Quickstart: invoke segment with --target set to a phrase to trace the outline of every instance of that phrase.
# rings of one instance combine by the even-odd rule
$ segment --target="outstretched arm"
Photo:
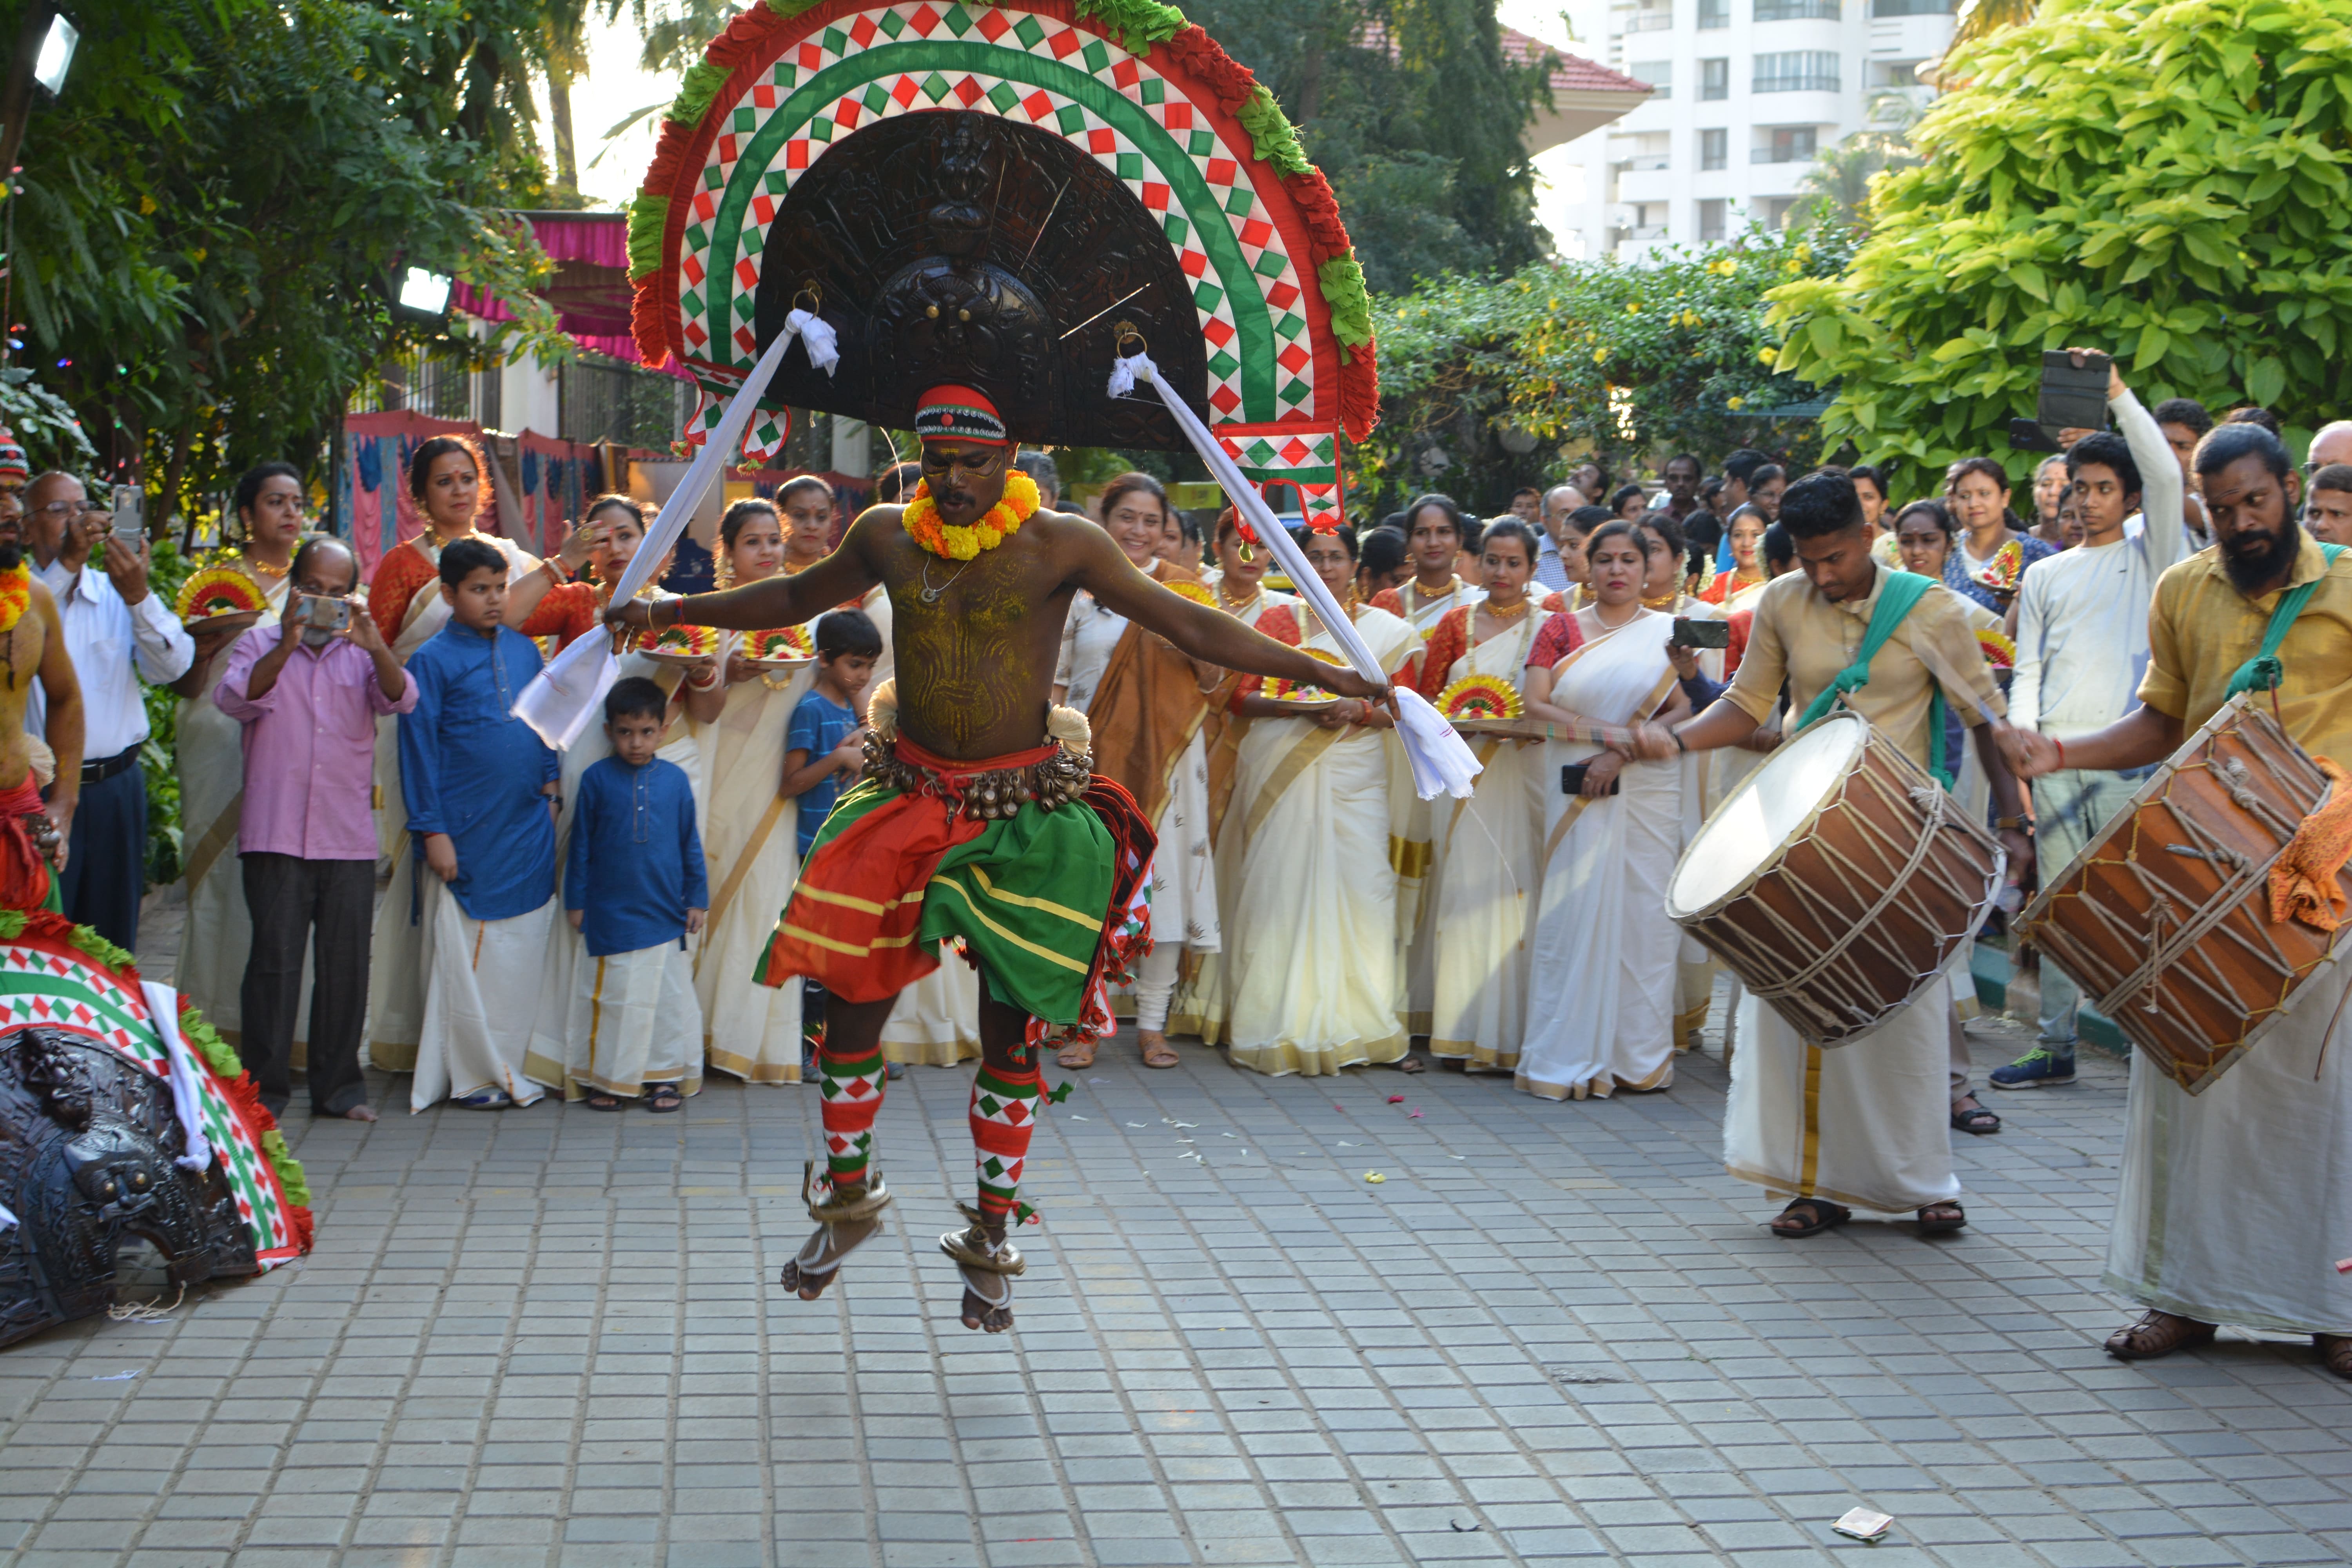
[[[897,527],[898,507],[877,507],[859,516],[839,547],[815,564],[793,576],[776,575],[723,592],[689,595],[679,601],[633,601],[609,607],[604,616],[606,625],[638,628],[688,625],[734,630],[761,630],[803,625],[824,611],[861,597],[882,579],[871,564],[870,539],[876,527]],[[656,623],[651,616],[656,604],[666,611]]]
[[[1388,696],[1388,683],[1367,680],[1351,668],[1328,665],[1264,635],[1238,619],[1171,591],[1142,574],[1126,559],[1108,535],[1097,529],[1074,535],[1079,563],[1071,578],[1111,610],[1163,637],[1189,658],[1228,669],[1312,684],[1340,696],[1378,700]]]
[[[2005,726],[1993,736],[2010,769],[2018,779],[2030,780],[2063,768],[2082,771],[2116,772],[2139,768],[2165,760],[2179,748],[2185,736],[2184,721],[2142,702],[2121,719],[2101,730],[2063,742],[2044,734]]]

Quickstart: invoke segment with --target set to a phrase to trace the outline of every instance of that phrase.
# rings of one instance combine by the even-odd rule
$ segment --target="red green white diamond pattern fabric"
[[[1344,365],[1369,381],[1372,343],[1356,323],[1362,289],[1335,211],[1309,216],[1296,197],[1300,169],[1326,208],[1329,193],[1274,114],[1286,146],[1270,152],[1216,100],[1215,92],[1182,72],[1170,42],[1130,52],[1102,17],[1076,16],[1069,0],[878,5],[831,0],[812,7],[782,0],[789,19],[747,11],[709,52],[730,60],[680,165],[666,147],[633,214],[633,272],[640,279],[640,342],[670,348],[714,391],[737,385],[757,354],[753,308],[769,228],[793,184],[836,142],[875,120],[940,109],[971,110],[1047,130],[1090,154],[1153,215],[1188,279],[1208,353],[1210,417],[1221,424],[1369,425],[1376,392],[1339,386]],[[1193,62],[1213,55],[1225,95],[1258,89],[1195,28],[1184,27]],[[1337,280],[1348,295],[1339,338],[1325,285]]]

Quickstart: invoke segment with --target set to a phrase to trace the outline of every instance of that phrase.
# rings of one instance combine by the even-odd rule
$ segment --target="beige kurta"
[[[237,639],[233,638],[215,653],[199,696],[176,704],[176,751],[181,791],[182,853],[187,914],[173,983],[232,1047],[241,1045],[241,985],[251,946],[251,928],[238,858],[238,830],[243,801],[243,726],[218,708],[213,697]],[[284,611],[290,577],[271,578],[239,565],[265,595],[268,609],[255,625],[274,625]],[[291,1066],[304,1065],[310,984],[310,962],[306,952],[301,994],[297,1005]]]

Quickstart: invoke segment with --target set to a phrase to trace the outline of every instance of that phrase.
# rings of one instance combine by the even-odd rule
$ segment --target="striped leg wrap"
[[[835,1187],[866,1182],[873,1144],[872,1128],[884,1096],[887,1066],[878,1046],[856,1058],[836,1051],[829,1039],[819,1047],[823,1102],[821,1110],[829,1172]]]
[[[1038,1067],[1003,1072],[983,1064],[976,1075],[969,1112],[974,1144],[979,1210],[986,1219],[1009,1223],[1016,1203],[1021,1173],[1031,1141],[1042,1084]]]

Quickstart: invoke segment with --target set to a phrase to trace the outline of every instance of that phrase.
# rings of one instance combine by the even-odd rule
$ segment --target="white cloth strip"
[[[719,422],[689,466],[687,475],[664,506],[613,592],[613,603],[625,604],[637,594],[687,527],[704,497],[732,459],[763,392],[793,341],[803,340],[813,363],[831,374],[839,358],[835,330],[805,310],[795,309],[742,384],[731,395]],[[583,731],[618,675],[608,637],[583,636],[556,656],[518,699],[512,711],[552,747],[566,750]]]
[[[200,1173],[210,1166],[214,1153],[203,1126],[199,1068],[178,1027],[178,995],[173,988],[142,979],[142,989],[157,1034],[168,1051],[170,1065],[170,1079],[175,1110],[184,1132],[184,1150],[173,1162],[180,1166]]]
[[[1139,382],[1150,384],[1216,480],[1340,645],[1356,671],[1369,680],[1384,683],[1389,679],[1331,594],[1306,561],[1302,551],[1229,455],[1181,398],[1157,379],[1155,365],[1146,354],[1118,358],[1108,384],[1111,397],[1131,396]],[[1482,765],[1453,726],[1411,686],[1394,686],[1400,733],[1420,798],[1430,799],[1442,793],[1462,799],[1471,795]]]

